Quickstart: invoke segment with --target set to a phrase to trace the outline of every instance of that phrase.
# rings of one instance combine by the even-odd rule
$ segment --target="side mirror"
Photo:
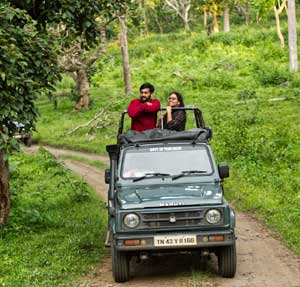
[[[119,146],[115,144],[113,145],[108,145],[107,144],[106,149],[109,154],[110,159],[117,159],[118,154],[119,150]]]
[[[218,169],[219,173],[221,179],[229,177],[229,167],[227,163],[221,163],[218,165]]]
[[[110,183],[111,178],[111,174],[110,169],[105,169],[105,183],[108,184]]]

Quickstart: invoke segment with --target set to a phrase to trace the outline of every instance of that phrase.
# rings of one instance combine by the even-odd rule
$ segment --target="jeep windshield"
[[[168,177],[173,177],[177,178],[189,176],[203,176],[211,174],[213,169],[208,150],[204,145],[194,145],[184,145],[180,146],[174,145],[131,147],[125,149],[123,156],[121,171],[121,177],[125,179],[136,179],[138,178],[143,179],[157,177],[163,178]]]

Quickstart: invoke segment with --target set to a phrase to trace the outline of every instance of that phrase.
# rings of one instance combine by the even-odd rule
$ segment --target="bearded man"
[[[159,100],[150,98],[154,92],[154,86],[149,83],[143,83],[140,88],[140,99],[133,99],[130,103],[128,107],[128,114],[131,118],[131,129],[137,131],[142,131],[155,128],[157,119],[157,113],[160,109],[160,104]]]

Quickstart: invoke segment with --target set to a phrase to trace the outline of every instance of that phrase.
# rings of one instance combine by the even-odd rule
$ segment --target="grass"
[[[212,279],[212,274],[208,272],[207,272],[192,270],[192,275],[191,280],[188,281],[188,287],[214,287],[218,286],[216,284],[212,282],[211,277]]]
[[[211,143],[218,162],[226,161],[230,164],[232,177],[226,181],[226,196],[235,202],[238,208],[256,213],[283,238],[286,244],[300,255],[300,228],[299,224],[300,188],[299,184],[300,134],[299,102],[300,98],[300,73],[290,74],[288,68],[288,49],[281,49],[276,34],[275,25],[271,24],[267,26],[252,25],[246,26],[231,26],[232,32],[207,37],[205,33],[173,33],[162,35],[152,35],[130,39],[129,48],[133,87],[137,98],[139,85],[147,80],[156,86],[155,97],[161,100],[162,104],[166,104],[166,95],[173,90],[177,90],[184,95],[185,103],[201,107],[207,125],[212,127],[214,136]],[[57,109],[53,109],[52,104],[46,99],[41,98],[38,104],[41,115],[37,125],[36,139],[46,144],[106,154],[105,145],[116,142],[119,115],[127,106],[131,98],[124,95],[120,50],[116,43],[111,43],[107,53],[96,65],[92,80],[91,96],[93,104],[90,110],[76,113],[72,112],[73,102],[65,98],[59,100]],[[99,129],[91,136],[88,128],[79,129],[75,134],[67,135],[74,127],[87,122],[99,109],[105,109],[107,116],[104,127]],[[269,101],[274,98],[289,98],[285,101]],[[283,34],[287,34],[287,25],[283,22]]]
[[[299,179],[300,121],[298,115],[300,92],[300,75],[288,73],[288,49],[281,49],[276,35],[275,26],[271,24],[265,27],[257,25],[247,26],[232,26],[232,33],[221,33],[207,37],[205,33],[178,33],[130,38],[129,47],[133,85],[136,96],[140,84],[145,81],[153,82],[156,88],[155,97],[161,100],[162,104],[166,104],[166,94],[173,90],[178,90],[184,95],[185,103],[201,107],[207,125],[212,127],[213,133],[212,147],[219,162],[226,161],[230,164],[232,177],[226,181],[226,196],[236,202],[237,208],[256,212],[267,224],[273,228],[296,253],[300,254],[299,197],[300,197]],[[90,110],[74,113],[72,109],[74,103],[67,99],[60,99],[56,110],[48,100],[41,99],[38,105],[41,113],[35,138],[44,143],[53,145],[106,154],[105,145],[115,143],[120,113],[126,108],[131,98],[124,95],[120,52],[117,44],[112,42],[106,55],[97,62],[92,79],[91,97],[94,104]],[[88,134],[88,128],[79,129],[76,133],[68,136],[68,132],[78,125],[87,122],[99,109],[105,109],[108,116],[107,127],[97,130],[93,136]],[[269,101],[274,98],[288,98],[286,101]],[[286,33],[286,24],[283,22],[283,32]]]
[[[37,156],[32,156],[21,154],[11,157],[11,181],[12,205],[9,224],[0,231],[0,286],[6,287],[47,286],[70,286],[71,281],[76,281],[77,277],[90,270],[92,266],[99,262],[105,253],[103,244],[106,230],[106,212],[104,204],[86,184],[66,170],[49,155],[45,150],[41,150]]]

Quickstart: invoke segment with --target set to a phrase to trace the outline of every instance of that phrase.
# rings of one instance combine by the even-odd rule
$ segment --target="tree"
[[[278,0],[273,7],[276,20],[276,28],[278,37],[280,41],[281,48],[284,48],[285,46],[284,38],[281,31],[280,19],[280,15],[283,11],[283,9],[286,9],[286,4],[287,0],[281,0],[283,1]]]
[[[297,39],[296,22],[295,1],[296,0],[288,0],[288,35],[289,51],[289,55],[290,71],[293,72],[297,72],[298,70],[298,66],[297,45]]]
[[[230,10],[233,6],[238,4],[237,0],[221,0],[220,2],[219,0],[219,4],[223,9],[223,24],[224,22],[223,28],[223,30],[226,34],[226,32],[230,32]]]
[[[245,20],[245,24],[248,25],[250,21],[250,0],[235,0],[234,3],[235,4],[234,7],[240,16],[243,16]]]
[[[37,21],[37,26],[39,30],[45,30],[49,25],[60,24],[64,24],[66,28],[66,33],[63,39],[64,44],[78,36],[82,36],[86,39],[88,46],[96,42],[98,31],[97,27],[98,27],[97,17],[101,14],[109,18],[117,11],[124,9],[124,8],[130,0],[87,0],[83,1],[77,0],[59,0],[43,1],[29,0],[25,1],[21,0],[5,0],[16,8],[24,9],[32,18]]]
[[[54,84],[60,77],[61,70],[59,69],[57,59],[59,42],[68,45],[77,36],[83,35],[88,46],[96,42],[97,34],[97,24],[96,19],[100,11],[110,14],[126,5],[126,1],[122,0],[107,1],[103,0],[88,0],[82,1],[76,0],[62,1],[64,0],[41,1],[3,0],[0,5],[0,99],[0,216],[0,224],[7,224],[10,206],[8,167],[8,157],[11,152],[18,149],[18,144],[13,136],[16,131],[15,121],[24,122],[26,131],[33,130],[37,115],[37,111],[34,102],[39,94],[47,93],[52,89]],[[55,24],[63,24],[66,28],[66,33],[63,38],[53,40],[48,28]]]
[[[162,4],[162,0],[144,0],[144,6],[145,16],[146,14],[146,9],[147,7],[150,11],[151,9],[151,14],[152,14],[156,23],[161,34],[163,33],[163,29],[159,19],[157,10],[158,10],[160,5]],[[149,22],[146,20],[145,20],[145,22]],[[145,18],[146,19],[146,15]],[[148,32],[148,29],[147,30]]]
[[[184,27],[185,31],[189,31],[190,30],[189,21],[190,21],[189,17],[189,13],[191,6],[191,0],[165,0],[167,5],[176,12],[177,15],[182,19],[184,23]]]
[[[225,33],[230,31],[230,18],[229,13],[230,11],[228,3],[226,3],[224,4],[223,13],[223,19],[224,25],[223,29]]]
[[[127,36],[126,17],[125,15],[121,15],[120,17],[119,15],[120,31],[120,40],[121,50],[123,65],[123,71],[125,86],[125,93],[128,94],[132,94],[132,89],[131,78],[129,60],[128,49]]]
[[[214,33],[218,33],[219,31],[219,26],[217,17],[218,15],[218,8],[217,1],[212,0],[210,4],[210,12],[212,13],[213,17],[213,31]]]
[[[105,28],[104,24],[99,28],[100,32],[100,45],[92,52],[85,44],[85,40],[82,36],[73,41],[71,45],[63,49],[64,53],[59,60],[59,64],[61,68],[64,72],[69,73],[72,77],[76,84],[76,88],[78,95],[78,99],[74,108],[74,110],[78,110],[89,107],[89,87],[88,70],[100,56],[104,54],[106,50],[106,35]]]
[[[7,5],[0,4],[0,9],[0,74],[0,162],[0,225],[7,223],[10,206],[8,162],[8,155],[19,147],[16,140],[13,136],[17,129],[15,121],[24,123],[27,131],[33,128],[37,115],[37,111],[34,105],[34,101],[39,94],[48,92],[52,87],[55,81],[59,79],[59,71],[57,65],[53,65],[56,61],[56,51],[53,39],[49,38],[45,33],[38,31],[36,25],[30,16],[23,10],[15,9]]]
[[[203,11],[203,26],[205,30],[207,27],[208,12],[208,10],[207,6],[202,6],[201,10]]]
[[[142,15],[143,20],[144,34],[146,34],[146,36],[149,32],[148,26],[148,22],[146,8],[146,4],[144,0],[138,0],[138,3],[139,11]]]
[[[218,33],[219,31],[219,27],[218,16],[221,10],[223,0],[198,0],[197,2],[202,8],[204,10],[211,14],[213,17],[213,31],[214,33]],[[228,21],[230,20],[228,19],[227,19]],[[228,16],[229,18],[229,13]]]
[[[256,9],[260,17],[265,17],[272,7],[275,15],[276,23],[276,29],[278,37],[279,38],[281,47],[284,48],[285,46],[284,38],[281,31],[280,18],[280,16],[284,9],[287,11],[287,5],[286,7],[287,0],[252,0],[252,4]]]

